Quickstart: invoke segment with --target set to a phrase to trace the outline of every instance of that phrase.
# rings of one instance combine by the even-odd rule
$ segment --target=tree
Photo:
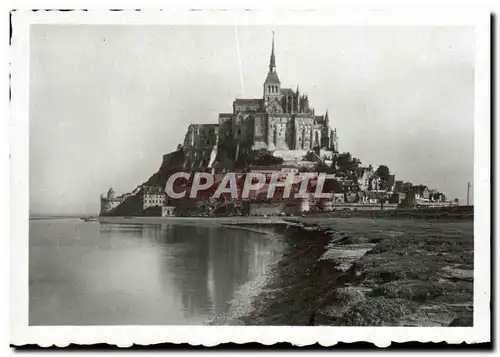
[[[352,157],[350,153],[346,151],[346,153],[339,154],[336,158],[334,163],[332,163],[332,168],[335,163],[338,168],[338,172],[346,174],[346,175],[355,176],[356,180],[358,176],[359,167],[362,161],[357,158]]]
[[[381,179],[384,184],[388,182],[389,181],[390,173],[389,169],[388,167],[384,165],[380,165],[377,169],[375,174]]]
[[[342,172],[346,173],[350,167],[352,159],[351,155],[348,151],[347,153],[343,153],[338,155],[336,161],[336,163],[340,172]]]
[[[357,172],[359,167],[361,164],[362,163],[360,159],[356,158],[353,158],[351,161],[350,168],[352,171],[356,171]]]

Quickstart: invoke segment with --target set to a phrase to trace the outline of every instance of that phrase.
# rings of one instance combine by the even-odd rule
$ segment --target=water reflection
[[[229,302],[233,299],[234,292],[239,286],[252,278],[260,267],[249,264],[254,260],[253,256],[259,253],[260,245],[265,244],[263,239],[259,238],[253,242],[249,242],[250,234],[248,232],[232,230],[221,230],[215,227],[204,228],[196,227],[175,227],[167,236],[167,244],[174,242],[186,234],[191,237],[187,245],[185,240],[175,244],[182,244],[171,259],[164,260],[167,266],[165,270],[172,270],[180,272],[175,282],[179,287],[186,314],[192,315],[220,313],[227,311]]]
[[[153,225],[131,224],[103,224],[78,222],[32,221],[30,225],[30,324],[42,325],[67,324],[81,325],[90,324],[200,324],[215,314],[227,312],[238,288],[265,271],[270,262],[278,258],[280,247],[273,240],[251,232],[223,227],[176,224]]]

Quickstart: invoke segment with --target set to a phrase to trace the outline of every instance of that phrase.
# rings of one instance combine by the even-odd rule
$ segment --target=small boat
[[[82,217],[79,219],[86,221],[84,222],[88,222],[97,221],[97,218],[93,217]]]

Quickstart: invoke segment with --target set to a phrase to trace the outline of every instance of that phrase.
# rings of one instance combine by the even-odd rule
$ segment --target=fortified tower
[[[107,195],[107,199],[110,200],[116,199],[115,198],[115,192],[113,188],[111,187],[108,191]]]
[[[110,211],[116,207],[122,202],[123,198],[124,197],[116,198],[116,196],[115,192],[112,187],[107,192],[106,197],[103,193],[101,196],[101,207],[100,214],[106,213]]]

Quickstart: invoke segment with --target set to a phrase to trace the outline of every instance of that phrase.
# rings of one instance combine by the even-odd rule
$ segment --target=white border
[[[64,346],[70,343],[87,344],[103,342],[123,346],[168,342],[210,346],[225,342],[260,342],[264,344],[273,344],[277,342],[291,342],[297,345],[305,345],[317,342],[326,346],[340,342],[370,341],[379,346],[388,346],[391,341],[400,342],[410,341],[459,343],[464,342],[490,342],[490,181],[490,14],[484,11],[437,11],[432,11],[334,11],[325,10],[293,11],[275,10],[239,11],[199,11],[171,10],[167,11],[147,10],[138,12],[80,11],[67,12],[49,11],[17,11],[12,14],[13,34],[10,51],[12,80],[11,123],[11,198],[10,202],[11,216],[10,266],[11,272],[10,294],[11,308],[11,343],[17,345],[32,343],[47,346],[53,345]],[[36,23],[53,24],[203,24],[300,25],[331,26],[350,25],[397,26],[474,26],[476,35],[475,82],[475,175],[474,180],[475,216],[474,327],[458,327],[454,328],[438,327],[429,328],[405,327],[288,327],[156,326],[152,327],[140,326],[52,327],[28,326],[28,240],[29,174],[28,170],[29,154],[28,146],[29,104],[29,26]]]

